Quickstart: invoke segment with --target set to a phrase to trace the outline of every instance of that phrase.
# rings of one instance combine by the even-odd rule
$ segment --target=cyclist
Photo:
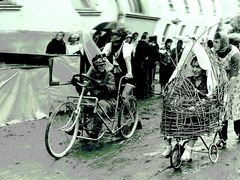
[[[116,102],[116,89],[114,77],[112,73],[105,70],[106,62],[106,58],[104,54],[97,54],[92,60],[93,68],[89,74],[87,75],[90,77],[96,81],[97,82],[91,81],[89,80],[86,88],[87,92],[89,92],[91,96],[97,97],[99,99],[96,112],[93,116],[93,127],[92,132],[90,135],[91,138],[98,138],[99,133],[101,132],[102,126],[102,121],[99,115],[103,118],[105,117],[104,112],[111,117],[114,113]]]

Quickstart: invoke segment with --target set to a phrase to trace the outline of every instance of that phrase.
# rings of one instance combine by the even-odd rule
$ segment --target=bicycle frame
[[[107,131],[108,130],[112,135],[123,127],[113,128],[116,127],[116,121],[118,117],[118,113],[120,105],[120,102],[123,98],[121,94],[121,88],[123,79],[126,79],[126,77],[124,76],[120,78],[117,93],[117,97],[115,109],[114,114],[114,118],[109,117],[109,115],[98,105],[98,101],[99,101],[97,97],[85,96],[84,95],[84,91],[85,93],[86,86],[79,83],[78,86],[79,84],[82,88],[82,90],[79,97],[78,98],[77,107],[74,113],[76,116],[73,125],[64,131],[70,131],[74,126],[79,119],[81,111],[81,106],[93,106],[94,108],[93,112],[97,114],[106,128],[108,129],[104,131],[103,131],[98,138],[94,139],[94,138],[87,137],[82,135],[83,133],[83,132],[78,136],[76,137],[78,138],[90,140],[99,140]],[[90,102],[84,102],[82,101],[87,99],[95,100],[94,101],[94,103],[90,104],[88,103]],[[96,110],[97,108],[101,110],[103,112],[104,116],[103,118]],[[80,124],[84,124],[85,123],[83,118],[81,118]],[[111,126],[107,124],[107,120],[108,121],[112,122],[112,127],[109,127]],[[67,98],[76,98],[78,97],[70,96]],[[68,123],[63,127],[66,127]],[[81,130],[84,131],[84,130],[85,129]]]

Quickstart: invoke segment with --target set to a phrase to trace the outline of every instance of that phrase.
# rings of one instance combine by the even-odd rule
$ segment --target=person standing
[[[147,59],[148,61],[149,52],[148,35],[145,35],[143,34],[137,45],[135,55],[133,62],[134,74],[134,78],[136,82],[136,87],[137,97],[140,98],[145,98],[146,96],[146,80],[147,82],[145,66]]]
[[[138,32],[134,32],[132,35],[132,42],[131,42],[133,46],[133,51],[132,56],[135,57],[136,47],[137,46],[139,33]]]
[[[175,68],[175,64],[174,61],[171,56],[171,47],[173,42],[172,39],[168,39],[165,41],[165,45],[163,49],[160,49],[160,73],[159,71],[160,77],[160,81],[161,89],[163,90],[168,81],[172,74]]]
[[[122,76],[126,76],[129,80],[127,81],[132,84],[133,84],[132,66],[131,62],[132,48],[131,42],[132,38],[131,34],[127,36],[127,33],[122,29],[118,29],[115,31],[113,31],[112,35],[111,42],[106,44],[102,51],[102,53],[106,54],[107,57],[110,63],[113,63],[115,71],[114,73],[116,85],[118,88],[118,85],[119,81]]]
[[[160,61],[159,46],[157,42],[157,36],[150,36],[149,39],[149,52],[148,65],[149,69],[148,67],[149,76],[148,80],[149,88],[149,93],[152,94],[154,90],[154,83],[155,75],[156,63]]]
[[[59,32],[57,32],[56,36],[49,42],[46,49],[46,53],[49,54],[66,54],[66,45],[63,39],[65,35],[65,33],[61,31]]]
[[[214,37],[213,44],[216,55],[226,71],[228,77],[230,82],[228,92],[227,91],[228,100],[226,109],[226,113],[224,123],[224,125],[219,135],[221,139],[217,142],[217,146],[222,148],[226,148],[228,136],[227,134],[228,128],[228,121],[230,120],[234,121],[234,130],[238,137],[238,140],[240,140],[240,95],[239,97],[240,91],[240,75],[239,71],[240,59],[240,53],[238,49],[234,46],[229,44],[229,39],[226,35],[218,33],[216,33]]]
[[[107,58],[108,58],[109,62],[113,64],[113,60],[118,56],[120,52],[119,50],[122,50],[123,41],[125,40],[127,34],[125,34],[121,33],[121,31],[117,29],[118,30],[113,30],[111,33],[111,38],[110,42],[106,43],[102,51],[103,54],[106,54]]]
[[[56,34],[55,38],[52,39],[48,44],[46,50],[46,54],[66,54],[66,45],[63,39],[65,35],[65,33],[61,31],[60,31]],[[50,57],[48,58],[49,68],[49,83],[50,85],[54,85],[55,83],[55,81],[54,83],[52,78],[53,66],[53,61],[54,57]]]
[[[76,55],[81,54],[82,56],[84,52],[82,43],[80,43],[80,35],[78,34],[73,34],[69,37],[68,42],[69,42],[66,46],[66,50],[68,55]]]
[[[182,40],[178,40],[177,45],[173,50],[172,48],[171,56],[174,61],[174,62],[176,65],[179,61],[181,57],[183,50],[183,41]]]

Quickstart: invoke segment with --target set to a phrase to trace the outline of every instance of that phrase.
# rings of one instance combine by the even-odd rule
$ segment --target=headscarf
[[[218,31],[214,36],[214,39],[220,39],[220,47],[218,51],[217,52],[217,53],[221,53],[219,54],[226,52],[229,47],[230,47],[229,40],[228,36],[224,34],[220,34]]]

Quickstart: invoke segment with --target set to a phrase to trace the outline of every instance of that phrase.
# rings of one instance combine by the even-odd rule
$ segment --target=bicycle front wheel
[[[138,110],[136,98],[133,96],[128,96],[124,101],[120,109],[119,124],[120,130],[120,134],[123,138],[127,139],[131,137],[134,133],[136,129],[138,122]]]
[[[75,113],[76,107],[73,103],[69,102],[64,102],[59,105],[53,112],[50,117],[50,119],[47,125],[45,133],[45,142],[46,148],[49,154],[54,157],[56,158],[60,158],[66,155],[73,145],[76,139],[78,131],[79,123],[78,119],[79,113]]]

